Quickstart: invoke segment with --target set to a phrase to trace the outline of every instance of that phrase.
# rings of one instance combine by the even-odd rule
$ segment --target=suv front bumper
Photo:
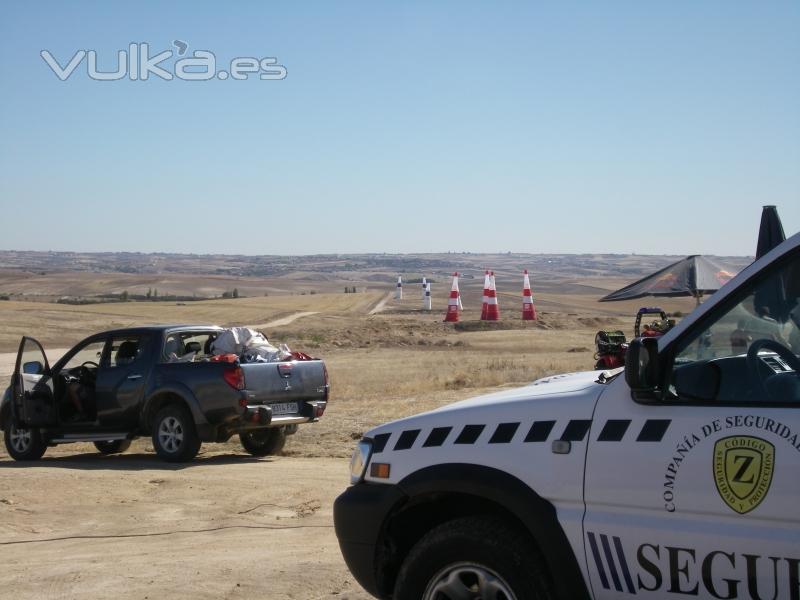
[[[334,521],[336,533],[342,554],[349,569],[360,585],[371,594],[377,597],[384,597],[379,578],[380,572],[377,549],[386,518],[401,503],[408,497],[395,485],[360,483],[350,487],[335,500],[334,507]]]

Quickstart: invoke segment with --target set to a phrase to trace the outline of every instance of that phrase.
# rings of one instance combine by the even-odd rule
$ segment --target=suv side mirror
[[[39,375],[44,373],[44,365],[39,361],[33,361],[24,363],[22,367],[22,371],[24,374]]]
[[[626,355],[625,366],[625,379],[635,398],[640,399],[653,398],[659,382],[660,369],[659,364],[658,343],[656,338],[636,338],[631,341]]]

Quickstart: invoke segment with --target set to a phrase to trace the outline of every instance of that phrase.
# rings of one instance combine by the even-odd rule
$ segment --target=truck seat
[[[115,356],[115,364],[119,366],[129,364],[133,362],[138,354],[139,346],[137,342],[128,340],[121,343]]]

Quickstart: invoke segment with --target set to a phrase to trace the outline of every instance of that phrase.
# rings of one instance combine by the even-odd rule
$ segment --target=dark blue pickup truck
[[[0,403],[0,422],[8,454],[16,460],[37,460],[52,445],[91,441],[102,454],[123,453],[136,436],[151,436],[156,453],[165,461],[180,462],[194,458],[203,442],[225,442],[237,433],[244,448],[252,455],[261,456],[278,453],[299,424],[318,421],[326,408],[330,387],[324,362],[303,356],[276,362],[244,362],[229,356],[224,360],[212,354],[212,346],[222,327],[177,325],[130,328],[102,332],[84,339],[50,367],[42,345],[31,337],[22,338],[11,384]]]

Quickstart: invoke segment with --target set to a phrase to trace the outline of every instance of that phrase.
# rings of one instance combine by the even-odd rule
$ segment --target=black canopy
[[[756,253],[756,259],[760,258],[781,243],[786,239],[781,221],[775,206],[764,206],[762,212],[759,234]]]
[[[779,275],[764,282],[758,289],[754,300],[759,310],[763,312],[765,308],[769,310],[768,314],[772,317],[784,322],[788,317],[785,289],[785,280]],[[764,206],[763,208],[756,253],[756,259],[760,258],[786,239],[781,221],[775,206]]]
[[[612,293],[600,299],[600,301],[614,301],[634,299],[649,296],[673,297],[686,296],[692,296],[699,299],[704,294],[712,293],[717,290],[734,276],[739,270],[713,259],[699,255],[693,255],[687,257]]]

